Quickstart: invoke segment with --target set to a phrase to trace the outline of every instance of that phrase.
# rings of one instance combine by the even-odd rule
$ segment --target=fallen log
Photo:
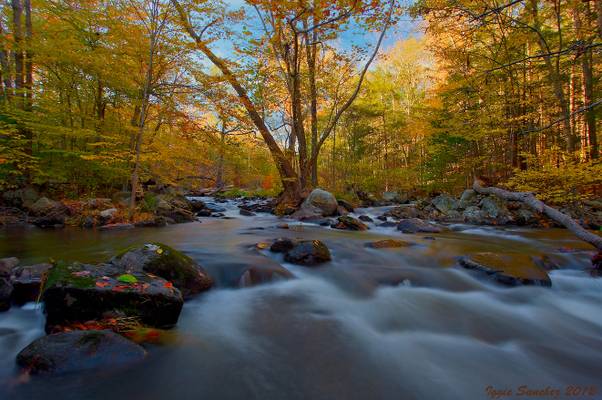
[[[580,239],[592,245],[602,252],[602,237],[585,229],[569,216],[547,205],[538,199],[530,192],[512,192],[495,187],[484,187],[479,179],[475,179],[473,185],[473,190],[481,194],[492,194],[505,200],[522,202],[534,210],[547,216],[565,227]]]

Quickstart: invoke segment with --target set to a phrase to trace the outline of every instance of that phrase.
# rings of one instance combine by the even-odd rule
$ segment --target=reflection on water
[[[306,225],[283,231],[274,227],[279,221],[272,216],[240,217],[231,203],[227,213],[229,220],[205,218],[201,222],[152,229],[106,232],[73,230],[45,231],[35,229],[0,231],[0,256],[16,256],[29,263],[51,258],[99,262],[129,244],[160,241],[182,250],[203,264],[218,283],[218,287],[186,304],[178,325],[175,344],[151,349],[147,362],[132,369],[48,378],[33,378],[27,383],[15,384],[14,356],[21,348],[43,332],[41,312],[30,305],[0,315],[0,397],[23,399],[313,399],[486,399],[486,386],[502,389],[527,385],[533,388],[596,385],[602,392],[602,312],[602,280],[589,277],[585,271],[590,255],[586,250],[568,254],[557,250],[562,247],[588,249],[561,230],[536,231],[489,228],[459,227],[426,240],[422,235],[404,235],[388,227],[364,232],[347,232]],[[453,267],[456,256],[477,251],[509,251],[532,254],[549,254],[563,269],[551,272],[553,288],[526,287],[509,289],[488,282],[470,272]],[[282,236],[322,239],[332,250],[334,261],[323,268],[311,269],[285,264],[279,256],[254,250],[254,243]],[[233,287],[247,265],[282,262],[298,279],[247,289]],[[415,242],[415,246],[399,249],[377,250],[363,247],[366,241],[395,237]]]

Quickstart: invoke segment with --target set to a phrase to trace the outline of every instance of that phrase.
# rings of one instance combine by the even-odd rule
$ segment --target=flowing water
[[[129,368],[52,377],[33,377],[27,382],[20,379],[13,360],[18,351],[43,333],[43,313],[34,303],[0,314],[0,398],[31,399],[384,399],[488,399],[493,390],[536,390],[541,389],[560,390],[560,398],[602,398],[602,279],[593,279],[586,271],[591,253],[564,230],[507,229],[456,225],[448,232],[432,235],[404,235],[391,228],[372,227],[368,232],[339,231],[312,225],[293,223],[290,230],[277,229],[278,219],[265,213],[252,217],[239,216],[235,203],[226,203],[228,219],[202,218],[202,222],[115,232],[71,229],[57,230],[21,229],[0,231],[0,257],[17,256],[25,264],[54,259],[100,262],[127,246],[152,241],[170,244],[200,262],[217,282],[217,287],[185,304],[171,344],[150,348],[146,362]],[[532,287],[506,288],[454,265],[457,256],[481,251],[500,251],[549,256],[563,268],[551,272],[552,288]],[[313,270],[284,263],[280,256],[257,250],[253,244],[283,236],[323,240],[331,250],[334,261]],[[278,262],[291,271],[297,278],[245,289],[235,288],[245,267]],[[366,242],[388,238],[399,238],[417,243],[413,247],[377,250],[364,247]],[[565,397],[565,390],[571,386],[597,389],[580,397]],[[360,212],[379,216],[383,209],[366,209]],[[560,248],[578,249],[568,254]]]

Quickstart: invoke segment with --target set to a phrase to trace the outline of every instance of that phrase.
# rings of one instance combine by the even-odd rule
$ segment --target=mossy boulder
[[[459,258],[459,264],[465,268],[481,272],[499,282],[510,286],[525,285],[533,285],[550,287],[552,283],[545,269],[538,265],[536,263],[532,257],[522,254],[498,253],[491,253],[485,252]]]
[[[213,285],[213,281],[200,265],[184,254],[166,245],[159,243],[150,243],[141,246],[137,246],[127,249],[117,256],[112,259],[111,263],[121,268],[125,272],[145,272],[153,274],[173,283],[173,285],[181,291],[184,298],[188,298],[194,295],[207,290]]]
[[[42,297],[47,318],[46,323],[46,331],[53,331],[54,327],[92,320],[98,320],[109,317],[131,317],[143,324],[156,327],[170,327],[176,324],[183,305],[183,299],[180,292],[172,283],[154,275],[144,272],[124,273],[118,266],[111,264],[90,265],[78,263],[57,263],[48,272]]]
[[[54,334],[42,337],[36,340],[23,349],[17,356],[16,360],[18,365],[33,374],[46,373],[67,373],[93,369],[121,367],[139,362],[145,358],[146,352],[141,346],[109,330],[86,330],[84,331],[74,331]]]

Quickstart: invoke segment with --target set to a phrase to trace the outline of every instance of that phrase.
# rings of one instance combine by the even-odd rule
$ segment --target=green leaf
[[[122,274],[116,279],[119,281],[125,283],[137,283],[138,281],[136,277],[130,274]]]

